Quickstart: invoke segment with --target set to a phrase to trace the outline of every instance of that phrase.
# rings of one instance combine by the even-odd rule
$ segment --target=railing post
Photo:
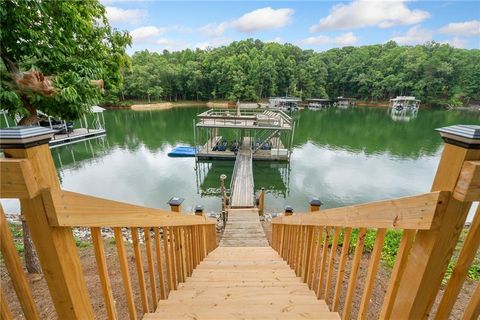
[[[293,213],[293,207],[288,205],[285,208],[284,215],[287,216],[291,216]]]
[[[265,195],[265,188],[263,187],[262,186],[261,191],[259,197],[259,203],[258,207],[259,211],[259,215],[263,215],[264,213]]]
[[[170,206],[172,212],[180,213],[181,211],[181,205],[185,199],[177,197],[172,197],[168,202],[168,203]]]
[[[73,236],[71,228],[67,227],[52,227],[49,222],[50,215],[55,213],[48,212],[40,191],[36,196],[30,199],[20,199],[22,213],[25,217],[31,233],[48,287],[59,318],[64,319],[94,319],[92,306],[90,302],[79,257]],[[0,130],[0,146],[3,150],[6,158],[29,159],[36,180],[41,190],[50,189],[51,194],[58,194],[60,190],[60,184],[57,176],[57,172],[49,149],[48,142],[52,137],[53,131],[49,129],[40,127],[14,127]]]
[[[391,314],[400,319],[426,319],[434,302],[446,269],[464,224],[472,202],[461,202],[451,196],[444,204],[439,203],[435,216],[435,223],[431,230],[418,230],[402,278]],[[446,143],[442,155],[432,187],[432,191],[453,191],[455,187],[464,162],[470,160],[480,160],[480,128],[476,126],[452,126],[438,130]]]
[[[202,216],[203,216],[204,212],[204,209],[203,205],[197,205],[195,208],[195,215]]]
[[[310,212],[313,212],[320,211],[320,207],[324,204],[320,201],[320,199],[315,197],[311,197],[309,200],[309,202],[310,208],[309,206]]]

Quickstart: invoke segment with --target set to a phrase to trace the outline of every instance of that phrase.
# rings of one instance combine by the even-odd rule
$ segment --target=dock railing
[[[55,308],[59,319],[91,319],[95,317],[72,230],[73,226],[89,228],[96,260],[96,266],[103,296],[103,302],[109,319],[117,319],[117,307],[113,297],[107,259],[113,259],[111,254],[106,255],[102,232],[104,228],[113,229],[117,259],[113,263],[119,266],[129,318],[134,319],[141,318],[144,314],[155,310],[159,299],[166,299],[172,290],[176,290],[178,285],[191,275],[196,266],[217,246],[215,225],[217,221],[203,217],[143,207],[62,190],[44,132],[38,132],[37,137],[31,137],[28,143],[10,140],[6,143],[2,139],[2,146],[6,158],[0,160],[1,178],[0,197],[20,199],[22,213],[26,219]],[[26,319],[41,319],[34,301],[18,256],[2,209],[0,213],[1,249],[5,264]],[[1,301],[2,318],[11,319],[6,296],[2,290]],[[133,267],[136,272],[140,301],[136,301],[130,271]],[[132,246],[125,244],[125,238],[131,239]],[[141,313],[137,314],[137,304],[141,306]]]
[[[342,319],[350,319],[352,315],[352,305],[359,282],[359,271],[368,229],[373,229],[375,233],[374,245],[369,260],[358,309],[358,319],[367,318],[386,234],[391,229],[402,230],[401,240],[379,315],[379,319],[425,319],[434,315],[434,319],[447,319],[450,314],[480,244],[480,206],[476,212],[442,297],[436,309],[432,309],[447,268],[464,226],[472,201],[480,201],[480,129],[476,134],[445,137],[446,143],[430,193],[420,195],[314,212],[274,218],[272,222],[272,246],[289,264],[309,287],[316,292],[318,298],[326,301],[332,311],[341,311]],[[463,319],[476,319],[480,312],[480,286],[476,287],[466,307]],[[351,245],[355,246],[353,257],[349,254]],[[454,131],[450,126],[444,131]]]

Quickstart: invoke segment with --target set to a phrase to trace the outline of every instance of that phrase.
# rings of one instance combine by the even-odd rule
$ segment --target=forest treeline
[[[302,49],[290,44],[266,43],[259,40],[247,39],[214,49],[170,52],[166,50],[161,53],[142,51],[133,54],[131,69],[125,73],[123,96],[128,99],[163,100],[212,100],[216,99],[254,101],[273,96],[296,96],[304,98],[327,98],[346,96],[364,100],[385,100],[398,95],[413,95],[430,105],[455,107],[480,100],[480,49],[457,49],[445,44],[431,43],[414,46],[400,46],[393,42],[376,45],[337,48],[322,52]]]

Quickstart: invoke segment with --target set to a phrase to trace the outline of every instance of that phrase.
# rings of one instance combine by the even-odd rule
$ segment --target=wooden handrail
[[[39,191],[39,187],[34,177],[32,167],[30,161],[26,159],[0,159],[0,198],[7,198],[30,199],[37,195]]]
[[[144,207],[95,197],[78,193],[66,191],[55,192],[48,189],[43,189],[42,195],[49,220],[51,226],[78,227],[140,227],[163,226],[216,225],[216,220],[201,216],[180,214],[163,210]]]
[[[406,197],[363,204],[323,210],[317,213],[295,214],[297,215],[272,218],[272,224],[298,225],[309,226],[349,227],[360,228],[383,228],[428,230],[434,227],[435,217],[435,213],[446,205],[450,192],[438,191],[415,196]]]
[[[458,200],[463,202],[468,201],[476,201],[480,200],[480,161],[466,161],[463,165],[459,178],[457,182],[454,190],[453,197]]]

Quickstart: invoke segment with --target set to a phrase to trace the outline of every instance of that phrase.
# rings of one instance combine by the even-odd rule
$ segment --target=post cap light
[[[172,206],[179,206],[183,203],[184,199],[182,198],[176,197],[172,197],[168,202],[169,205]]]
[[[0,129],[0,147],[3,149],[22,149],[44,144],[47,144],[51,139],[55,131],[45,127],[37,126],[14,126],[16,127],[4,128]]]
[[[436,129],[440,134],[443,140],[447,143],[470,149],[480,149],[480,125],[455,125]]]

